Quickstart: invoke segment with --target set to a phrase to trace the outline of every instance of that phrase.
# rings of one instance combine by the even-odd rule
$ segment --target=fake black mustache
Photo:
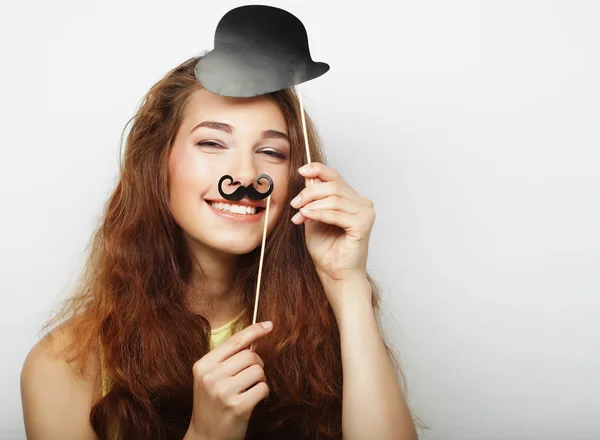
[[[252,183],[245,187],[240,185],[233,193],[229,194],[225,193],[222,188],[222,185],[225,180],[229,180],[229,183],[233,183],[233,178],[229,175],[225,175],[220,178],[218,185],[218,191],[223,198],[230,201],[238,201],[245,197],[254,200],[261,200],[267,197],[272,193],[274,186],[272,179],[266,174],[261,174],[256,178],[256,183],[260,185],[260,180],[264,178],[269,182],[269,188],[266,192],[262,193],[256,190],[252,185]]]

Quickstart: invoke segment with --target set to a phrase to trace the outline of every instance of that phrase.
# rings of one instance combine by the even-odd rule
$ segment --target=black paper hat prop
[[[300,20],[292,14],[280,8],[261,5],[248,5],[235,8],[226,13],[219,22],[216,29],[213,49],[198,61],[195,67],[195,75],[200,84],[209,91],[223,96],[244,98],[262,95],[288,88],[295,87],[299,100],[307,163],[311,163],[303,101],[299,85],[322,75],[329,70],[329,64],[313,61],[310,54],[306,29]],[[224,199],[234,201],[247,197],[257,200],[267,197],[266,208],[254,309],[253,323],[256,322],[267,226],[269,217],[270,195],[274,187],[272,179],[267,175],[261,174],[255,182],[260,185],[262,179],[267,179],[270,185],[268,191],[257,191],[252,184],[245,187],[239,187],[231,193],[224,192],[221,185],[227,180],[233,184],[234,178],[227,174],[221,178],[218,185],[219,192]]]
[[[248,5],[233,9],[224,15],[217,26],[214,41],[214,49],[204,56],[195,66],[195,76],[205,89],[220,95],[234,97],[252,97],[292,87],[320,76],[329,70],[329,64],[313,61],[310,54],[307,34],[304,26],[300,20],[289,12],[275,7],[259,5]]]

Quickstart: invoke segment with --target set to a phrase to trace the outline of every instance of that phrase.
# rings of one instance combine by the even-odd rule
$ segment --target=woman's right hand
[[[194,385],[193,410],[190,425],[184,440],[244,440],[249,419],[254,407],[270,393],[264,372],[264,363],[256,353],[248,349],[251,344],[271,331],[272,323],[268,321],[254,324],[235,334],[201,358],[193,365]]]

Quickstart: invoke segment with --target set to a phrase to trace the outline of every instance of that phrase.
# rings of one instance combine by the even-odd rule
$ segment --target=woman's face
[[[219,179],[224,175],[231,175],[234,182],[225,181],[222,186],[224,192],[231,193],[241,185],[246,186],[252,183],[258,191],[265,192],[269,187],[265,179],[261,180],[261,186],[256,184],[257,175],[264,173],[272,177],[274,188],[271,197],[268,230],[276,224],[287,201],[290,148],[286,123],[280,109],[272,99],[267,97],[243,98],[227,98],[202,89],[193,93],[185,109],[184,118],[178,131],[169,157],[170,209],[175,220],[195,245],[238,255],[248,253],[261,244],[267,198],[257,201],[246,198],[233,203],[223,199],[218,190]]]

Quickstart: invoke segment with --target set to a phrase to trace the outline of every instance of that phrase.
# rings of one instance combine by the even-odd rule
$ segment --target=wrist
[[[372,297],[373,299],[372,287],[366,275],[357,275],[338,280],[329,280],[323,283],[324,290],[329,300],[335,315],[338,319],[349,313],[353,314],[360,310],[373,312]]]
[[[333,277],[324,272],[318,271],[317,272],[325,290],[334,292],[337,290],[343,290],[348,288],[348,286],[365,287],[371,287],[365,271],[353,272],[348,272],[338,276]]]

